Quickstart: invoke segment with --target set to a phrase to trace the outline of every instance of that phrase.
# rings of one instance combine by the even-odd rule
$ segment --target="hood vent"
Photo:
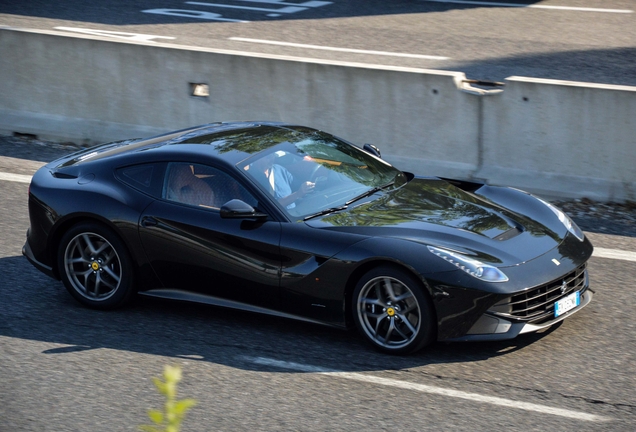
[[[519,227],[514,227],[494,237],[493,239],[499,241],[503,241],[511,239],[517,236],[523,232],[523,230]]]

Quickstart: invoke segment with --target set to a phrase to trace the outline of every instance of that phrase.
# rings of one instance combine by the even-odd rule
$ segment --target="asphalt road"
[[[68,0],[59,2],[0,0],[0,25],[72,32],[108,31],[105,36],[174,44],[353,62],[458,71],[464,72],[472,79],[500,81],[511,75],[636,86],[636,4],[631,0],[599,0],[493,1],[361,0],[224,0],[210,1],[156,0],[122,0],[96,1]]]
[[[413,357],[389,357],[371,351],[355,333],[210,307],[142,299],[122,310],[105,313],[81,308],[58,283],[37,272],[20,254],[28,221],[26,204],[28,184],[7,175],[0,183],[0,350],[0,431],[131,431],[147,421],[146,409],[160,407],[162,400],[152,386],[151,376],[159,376],[165,364],[181,364],[184,374],[179,396],[196,398],[199,403],[187,417],[183,431],[232,430],[519,430],[634,431],[636,424],[636,351],[633,286],[636,279],[636,262],[628,260],[636,250],[636,228],[632,225],[614,225],[613,236],[595,229],[594,220],[585,220],[586,232],[597,248],[626,251],[620,259],[593,257],[589,267],[595,295],[593,303],[552,331],[504,342],[471,344],[437,344]],[[111,31],[110,37],[133,37],[167,43],[358,62],[463,71],[471,78],[499,80],[511,75],[636,85],[636,18],[633,0],[557,0],[527,3],[533,6],[560,6],[604,9],[594,10],[501,7],[416,0],[374,1],[264,1],[222,0],[211,6],[171,0],[84,2],[77,0],[58,2],[0,0],[0,25],[52,30],[58,27]],[[0,172],[28,176],[42,163],[70,150],[59,147],[16,144],[4,139],[0,141]],[[276,45],[272,41],[304,46]]]
[[[28,184],[6,174],[29,175],[44,162],[70,150],[66,148],[20,143],[5,138],[0,140],[0,187],[0,278],[0,431],[133,431],[141,423],[148,423],[146,409],[159,408],[162,402],[150,379],[161,374],[164,364],[181,364],[185,376],[179,388],[180,396],[198,399],[198,404],[187,416],[183,431],[234,430],[401,430],[510,430],[633,431],[636,423],[636,349],[633,290],[636,271],[636,226],[626,227],[620,236],[587,231],[596,248],[628,251],[619,259],[592,257],[589,267],[595,299],[588,307],[551,331],[505,342],[439,344],[410,357],[385,356],[368,348],[354,331],[346,332],[309,324],[210,307],[142,299],[121,311],[99,312],[83,308],[68,295],[61,284],[39,273],[20,255],[28,222],[26,201]]]

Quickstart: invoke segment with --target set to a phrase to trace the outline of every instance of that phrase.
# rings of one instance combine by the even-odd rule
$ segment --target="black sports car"
[[[434,177],[421,177],[399,170],[382,160],[378,148],[367,144],[362,149],[321,131],[289,124],[239,122],[210,124],[147,139],[116,142],[86,149],[50,163],[35,173],[29,191],[30,227],[23,253],[38,269],[63,282],[72,296],[86,306],[103,309],[119,307],[136,294],[208,303],[342,327],[356,326],[371,344],[386,353],[411,353],[436,340],[503,340],[551,326],[591,302],[586,264],[594,248],[567,215],[548,203],[520,190]]]

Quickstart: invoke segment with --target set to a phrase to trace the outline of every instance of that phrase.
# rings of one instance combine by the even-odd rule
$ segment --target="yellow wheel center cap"
[[[390,316],[391,317],[395,315],[395,311],[392,307],[388,308],[386,312],[387,312],[388,316]]]
[[[94,261],[91,265],[92,270],[96,271],[100,269],[100,266],[98,262]]]

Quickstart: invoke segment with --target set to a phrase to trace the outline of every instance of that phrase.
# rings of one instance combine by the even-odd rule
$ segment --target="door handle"
[[[141,225],[145,227],[153,227],[158,225],[159,223],[155,218],[146,216],[144,217],[143,217],[141,221]]]

